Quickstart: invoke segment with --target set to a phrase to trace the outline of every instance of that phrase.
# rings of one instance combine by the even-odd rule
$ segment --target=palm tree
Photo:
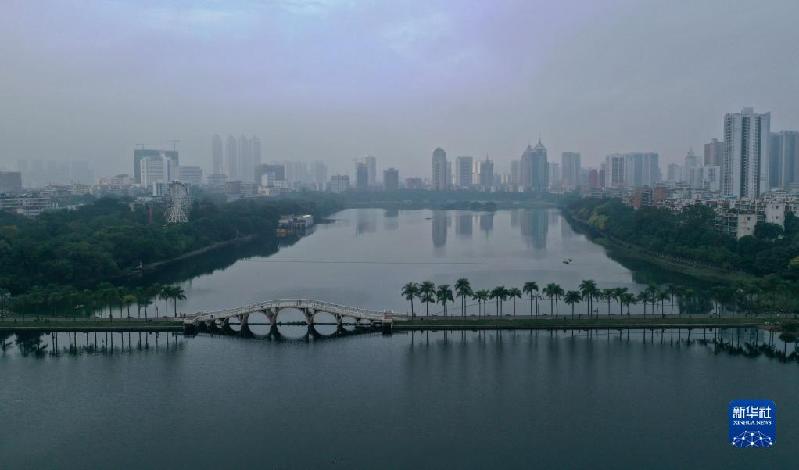
[[[588,316],[590,316],[592,311],[593,298],[597,296],[598,290],[595,281],[591,280],[582,280],[578,288],[583,298],[586,302]]]
[[[492,289],[490,294],[491,298],[495,299],[496,303],[496,315],[500,317],[501,307],[501,302],[505,300],[506,295],[504,286],[498,286]]]
[[[667,290],[669,294],[670,298],[670,307],[673,314],[674,301],[674,297],[679,293],[679,287],[673,284],[669,284],[667,287]]]
[[[447,308],[446,306],[448,301],[453,301],[453,293],[448,284],[443,284],[438,286],[436,293],[436,297],[438,302],[442,304],[444,312],[444,316],[447,316]]]
[[[623,313],[623,306],[621,300],[622,296],[629,291],[628,290],[627,288],[616,288],[612,290],[614,291],[614,297],[619,304],[620,310],[620,315],[624,314]]]
[[[661,305],[661,314],[662,318],[665,318],[664,305],[665,300],[669,299],[671,297],[670,296],[669,292],[661,290],[657,292],[657,300],[660,301]]]
[[[462,316],[465,316],[466,312],[466,296],[472,296],[473,292],[468,279],[464,278],[459,278],[455,284],[455,289],[459,298],[461,298]]]
[[[615,289],[611,288],[601,289],[601,295],[602,299],[607,301],[607,314],[610,315],[610,305],[612,300],[613,300],[615,293]]]
[[[641,302],[643,306],[643,314],[646,315],[646,308],[649,297],[648,293],[646,290],[642,290],[637,296],[637,301]]]
[[[647,290],[648,295],[649,299],[652,304],[652,312],[654,315],[655,311],[655,307],[657,302],[657,296],[658,290],[657,286],[653,284],[649,284],[649,285],[646,290]]]
[[[480,289],[473,294],[473,298],[478,301],[478,317],[482,314],[484,307],[486,301],[490,298],[491,294],[489,290],[484,289]]]
[[[171,286],[170,296],[173,301],[173,312],[175,317],[177,317],[177,302],[179,301],[186,300],[185,290],[179,285]]]
[[[130,318],[130,305],[131,305],[137,301],[137,297],[131,294],[127,294],[122,297],[122,304],[126,306],[127,310],[127,317]]]
[[[563,290],[558,284],[554,283],[550,283],[543,289],[543,293],[549,298],[551,306],[550,310],[550,314],[554,316],[554,307],[557,303],[559,299],[563,294]]]
[[[630,304],[634,303],[636,299],[635,295],[629,292],[626,292],[622,293],[619,300],[621,304],[626,306],[627,308],[627,314],[629,317],[630,313],[630,309],[629,308]]]
[[[417,283],[413,282],[409,282],[402,287],[402,294],[406,300],[410,301],[411,309],[411,318],[415,317],[413,299],[419,295],[419,287]]]
[[[419,297],[421,302],[425,303],[426,307],[426,316],[429,316],[429,303],[435,302],[435,284],[430,281],[425,281],[421,283],[419,289],[420,293]]]
[[[508,289],[507,293],[513,301],[513,316],[516,316],[516,299],[522,297],[522,293],[520,289],[519,289],[515,287]]]
[[[570,290],[564,294],[564,301],[571,306],[571,315],[574,319],[574,308],[575,304],[580,302],[582,298],[581,293],[578,291]]]
[[[529,295],[530,299],[530,315],[533,316],[533,301],[535,298],[535,315],[537,316],[539,312],[538,307],[538,295],[539,288],[536,282],[532,281],[527,281],[529,282],[525,282],[522,289],[525,294]]]

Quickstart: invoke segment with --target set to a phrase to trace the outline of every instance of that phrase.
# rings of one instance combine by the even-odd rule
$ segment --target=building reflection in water
[[[465,213],[460,213],[456,215],[456,233],[459,237],[466,238],[471,238],[473,230],[473,215],[470,211]]]
[[[479,216],[479,224],[480,230],[488,235],[493,229],[494,223],[494,212],[488,212],[486,213],[481,213]]]
[[[447,237],[448,216],[447,211],[441,210],[434,210],[432,213],[432,239],[434,247],[442,247],[446,245]]]
[[[376,211],[369,209],[358,209],[356,212],[356,235],[360,235],[368,233],[374,233],[377,228],[378,213]]]
[[[386,209],[384,212],[384,219],[383,225],[385,230],[389,231],[397,230],[399,227],[399,209]]]
[[[511,228],[515,228],[519,226],[520,213],[524,210],[512,210],[511,213]]]
[[[548,211],[537,209],[531,210],[523,210],[519,211],[521,231],[523,237],[528,245],[536,249],[541,250],[546,249],[547,235],[549,227],[549,222]]]

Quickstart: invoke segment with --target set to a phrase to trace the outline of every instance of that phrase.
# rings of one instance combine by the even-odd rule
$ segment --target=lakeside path
[[[24,319],[20,318],[0,318],[0,331],[12,332],[21,331],[72,332],[109,332],[113,331],[136,332],[184,332],[183,322],[182,318],[172,319],[163,318],[146,320],[122,318],[113,320],[104,319],[79,318],[75,319],[65,318],[49,318],[45,317]]]
[[[587,318],[558,316],[554,317],[545,316],[535,317],[526,316],[508,317],[417,317],[413,319],[394,317],[393,330],[446,330],[491,329],[621,329],[708,328],[749,328],[780,329],[787,324],[797,324],[798,320],[793,315],[771,316],[753,316],[669,315],[664,318],[659,315],[603,316]]]

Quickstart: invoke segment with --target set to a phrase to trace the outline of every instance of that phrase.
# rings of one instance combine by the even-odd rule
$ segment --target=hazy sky
[[[710,137],[720,137],[722,114],[749,105],[760,111],[772,111],[772,128],[799,128],[799,1],[686,1],[384,0],[229,0],[225,1],[137,0],[1,0],[0,5],[0,163],[12,168],[18,158],[89,159],[100,174],[131,172],[132,148],[139,143],[167,146],[170,139],[180,139],[181,162],[209,167],[211,134],[254,134],[262,137],[265,159],[328,160],[332,171],[351,171],[352,159],[369,154],[378,156],[379,167],[398,166],[402,176],[429,175],[431,150],[442,145],[453,159],[456,155],[491,156],[502,170],[540,135],[555,162],[563,151],[582,151],[584,162],[595,165],[606,153],[638,150],[659,151],[663,163],[682,158],[691,145],[698,153]]]

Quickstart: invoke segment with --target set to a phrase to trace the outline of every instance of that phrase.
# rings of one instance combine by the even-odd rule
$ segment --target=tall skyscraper
[[[262,163],[261,142],[258,137],[252,136],[251,141],[252,163],[253,168],[257,167]]]
[[[397,169],[393,168],[388,168],[383,173],[383,181],[384,187],[386,191],[395,191],[399,189],[399,173]]]
[[[459,156],[456,160],[456,183],[459,188],[470,188],[473,183],[473,165],[474,159],[470,156]]]
[[[689,150],[684,160],[684,168],[695,168],[701,166],[698,158],[691,148]]]
[[[564,189],[570,190],[575,189],[580,185],[581,163],[581,157],[580,153],[572,152],[563,152],[561,158],[562,185]]]
[[[549,184],[551,189],[560,189],[561,181],[561,169],[560,164],[552,162],[548,164],[548,178]]]
[[[432,186],[434,191],[446,191],[449,187],[449,177],[448,166],[446,156],[446,152],[441,147],[434,149],[432,156]]]
[[[621,188],[625,186],[625,157],[621,154],[611,154],[606,157],[604,172],[604,187],[609,188]]]
[[[364,162],[367,167],[367,182],[368,186],[373,187],[377,185],[377,178],[376,180],[377,172],[376,157],[372,156],[368,156],[364,158]]]
[[[739,198],[748,198],[755,199],[768,190],[769,182],[768,148],[770,129],[770,113],[755,113],[752,107],[746,107],[739,113],[727,113],[724,117],[724,153],[721,168],[721,191],[723,195]]]
[[[539,139],[538,144],[534,147],[529,145],[522,155],[520,166],[520,184],[526,191],[541,192],[547,191],[549,178],[549,169],[547,159],[547,151]]]
[[[254,181],[254,168],[252,154],[252,143],[248,137],[241,135],[238,139],[238,168],[240,177],[242,181]]]
[[[225,148],[226,166],[226,172],[229,181],[241,181],[241,175],[239,169],[238,146],[236,140],[232,135],[228,135]]]
[[[223,143],[221,137],[216,133],[212,138],[212,174],[224,174],[224,156]]]
[[[327,181],[328,169],[324,162],[316,161],[311,164],[311,171],[314,185],[319,189],[323,189],[325,184]]]
[[[724,147],[724,143],[715,138],[714,138],[708,143],[704,144],[704,166],[720,166],[723,157]]]
[[[0,194],[7,193],[16,193],[22,191],[22,177],[21,172],[14,172],[0,171]]]
[[[521,183],[521,160],[512,160],[510,168],[510,179],[509,183],[513,188],[514,191],[520,187]]]
[[[479,177],[480,185],[484,190],[488,190],[489,188],[493,187],[494,183],[494,166],[493,161],[487,158],[484,160],[480,161],[479,172]]]
[[[774,188],[789,189],[790,186],[796,186],[799,182],[799,132],[795,131],[782,131],[770,134],[769,152],[770,172],[770,187]]]
[[[142,179],[141,170],[142,166],[141,165],[142,160],[155,157],[168,159],[169,161],[165,163],[165,168],[174,168],[176,170],[179,165],[179,159],[178,152],[174,150],[165,150],[141,148],[134,150],[134,181],[138,184],[145,184]]]
[[[635,188],[633,187],[653,186],[660,180],[659,158],[657,153],[649,152],[634,152],[623,154],[610,154],[606,158],[605,186],[617,188],[626,187]]]
[[[356,162],[356,188],[361,191],[365,190],[369,187],[368,182],[368,164],[365,162]]]

